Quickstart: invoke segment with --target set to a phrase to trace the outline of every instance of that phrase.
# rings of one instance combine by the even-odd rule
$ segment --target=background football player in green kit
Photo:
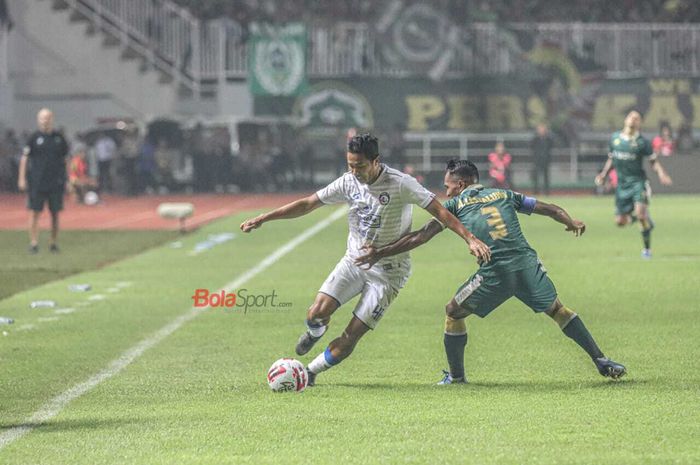
[[[618,177],[618,183],[615,196],[616,212],[616,225],[622,226],[639,220],[644,246],[642,253],[642,258],[651,258],[651,251],[650,238],[654,224],[650,217],[648,209],[650,190],[643,164],[644,158],[648,158],[652,168],[657,174],[660,182],[664,185],[671,185],[672,181],[661,165],[653,151],[652,146],[649,140],[640,135],[641,115],[636,111],[632,111],[625,117],[624,128],[612,134],[609,145],[609,157],[602,171],[595,179],[596,185],[602,185],[611,169],[615,167]]]
[[[626,367],[605,357],[578,315],[563,305],[558,298],[556,290],[535,252],[527,242],[521,230],[517,213],[545,215],[566,226],[566,230],[578,236],[585,232],[585,223],[571,218],[564,209],[509,190],[484,188],[479,182],[479,174],[475,164],[466,160],[453,160],[448,163],[444,181],[448,200],[444,205],[472,233],[491,248],[491,261],[482,263],[478,271],[465,282],[446,306],[444,345],[450,370],[439,384],[466,383],[464,371],[464,351],[467,341],[465,318],[473,313],[483,318],[511,297],[515,296],[537,313],[544,312],[557,323],[563,332],[587,352],[601,374],[616,379],[626,374]],[[371,266],[380,259],[413,249],[425,243],[445,228],[433,219],[419,230],[408,233],[392,243],[379,248],[366,247],[367,253],[354,261],[358,266]]]

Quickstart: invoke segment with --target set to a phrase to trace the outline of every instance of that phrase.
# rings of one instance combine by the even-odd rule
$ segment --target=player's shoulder
[[[504,189],[493,187],[484,187],[477,191],[479,196],[496,196],[494,197],[508,196],[511,191]]]
[[[397,169],[396,169],[383,164],[383,170],[379,182],[383,187],[399,189],[407,184],[414,185],[418,184],[417,180],[411,175],[404,173]]]
[[[387,165],[384,165],[384,170],[387,177],[399,180],[402,180],[407,178],[411,178],[413,177],[408,174],[404,173],[401,171],[397,169],[391,167]]]

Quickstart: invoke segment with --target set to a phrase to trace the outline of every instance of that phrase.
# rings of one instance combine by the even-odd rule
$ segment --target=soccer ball
[[[268,371],[267,376],[268,385],[273,391],[278,392],[292,391],[299,392],[303,391],[306,387],[308,381],[306,369],[300,361],[290,358],[281,358],[273,363]]]
[[[95,205],[99,202],[99,197],[97,193],[93,191],[89,191],[84,194],[84,196],[83,200],[85,204],[90,206]]]

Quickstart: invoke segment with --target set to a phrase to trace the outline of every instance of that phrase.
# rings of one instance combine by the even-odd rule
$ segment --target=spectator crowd
[[[623,0],[616,2],[601,0],[578,1],[568,0],[555,2],[542,0],[435,0],[428,3],[436,9],[446,13],[457,22],[478,21],[523,22],[694,22],[700,21],[700,3],[696,0]],[[369,0],[326,0],[322,2],[306,0],[174,0],[202,19],[230,18],[245,26],[254,21],[281,23],[293,21],[351,21],[375,23],[390,0],[373,1]],[[414,3],[419,0],[405,0],[404,4]]]

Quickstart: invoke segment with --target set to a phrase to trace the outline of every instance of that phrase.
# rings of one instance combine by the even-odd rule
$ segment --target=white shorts
[[[364,270],[355,265],[349,257],[343,257],[320,288],[319,292],[329,295],[338,301],[342,306],[360,293],[361,297],[354,310],[353,314],[371,329],[374,329],[388,307],[398,294],[399,290],[405,285],[410,275],[410,261],[405,261],[382,265],[376,264],[369,270]],[[383,268],[391,266],[388,271]]]

